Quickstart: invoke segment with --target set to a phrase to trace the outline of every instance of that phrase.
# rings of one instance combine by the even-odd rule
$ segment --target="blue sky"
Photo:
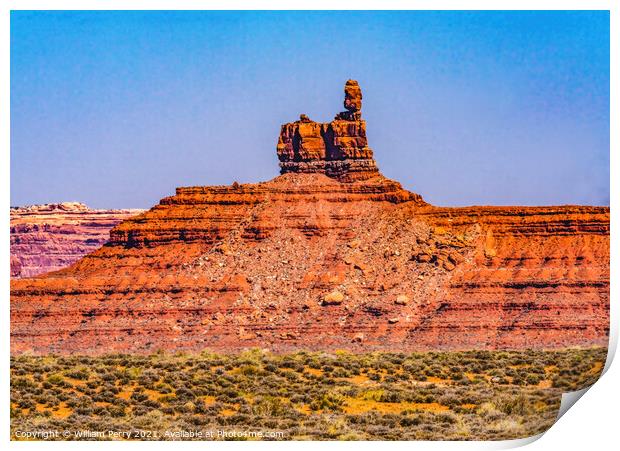
[[[280,125],[305,113],[317,121],[329,121],[342,107],[344,81],[356,78],[363,89],[368,138],[382,172],[436,205],[483,205],[609,204],[609,13],[603,12],[18,12],[11,13],[11,205],[76,200],[97,208],[150,207],[179,186],[254,182],[273,178],[278,172],[275,148]]]

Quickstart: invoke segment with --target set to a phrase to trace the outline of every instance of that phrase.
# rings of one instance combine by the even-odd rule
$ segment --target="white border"
[[[10,84],[9,59],[10,39],[10,9],[46,9],[50,10],[93,9],[130,10],[263,9],[310,10],[323,9],[358,10],[389,9],[448,10],[474,9],[509,10],[583,10],[602,9],[611,11],[611,124],[617,124],[619,99],[618,86],[619,71],[618,46],[620,39],[618,14],[620,10],[618,2],[595,0],[590,1],[516,0],[493,1],[473,0],[468,1],[444,0],[393,1],[372,2],[365,0],[317,0],[307,3],[281,1],[245,1],[153,0],[149,1],[127,0],[59,0],[55,1],[33,0],[9,0],[2,3],[0,46],[2,104],[0,108],[0,137],[2,144],[0,171],[0,181],[4,186],[1,197],[5,214],[0,225],[5,230],[9,229],[10,186],[9,182],[10,134],[9,112]],[[538,440],[529,445],[529,449],[611,449],[618,444],[617,407],[620,401],[620,371],[617,364],[609,368],[611,357],[606,364],[608,371],[585,395],[578,408],[572,409]],[[1,268],[5,276],[1,281],[4,294],[1,343],[4,356],[2,363],[2,389],[0,403],[3,422],[1,440],[11,448],[35,447],[71,449],[120,447],[166,449],[171,445],[166,442],[83,442],[10,442],[9,407],[9,391],[10,319],[8,313],[9,273],[9,235],[3,234]],[[520,446],[533,440],[496,442],[352,442],[356,449],[374,451],[378,445],[402,449],[495,449]],[[347,448],[351,445],[346,442],[256,442],[249,446],[238,442],[184,442],[178,446],[191,449],[210,447],[233,449],[250,446],[260,449],[316,449],[320,447]],[[618,126],[611,126],[611,219],[613,232],[618,224],[617,195],[619,189]],[[618,289],[612,277],[611,290],[611,324],[610,357],[614,354],[617,344],[617,313]],[[611,273],[616,274],[620,270],[615,262],[620,254],[616,237],[612,233],[611,246],[612,257]]]

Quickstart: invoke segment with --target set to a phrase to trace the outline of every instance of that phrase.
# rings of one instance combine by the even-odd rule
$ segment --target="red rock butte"
[[[366,139],[365,123],[361,118],[362,95],[358,83],[350,80],[345,85],[345,111],[325,125],[306,118],[282,126],[277,148],[282,175],[264,183],[176,188],[176,195],[162,199],[157,206],[114,227],[108,243],[67,268],[38,277],[11,281],[11,353],[63,353],[153,352],[160,349],[234,351],[255,346],[276,351],[346,349],[354,352],[468,349],[557,348],[575,346],[606,345],[609,328],[609,207],[585,206],[444,208],[432,206],[379,173]]]
[[[311,120],[303,113],[299,120],[282,126],[277,148],[278,157],[280,161],[281,173],[321,173],[344,182],[368,179],[379,175],[372,151],[368,146],[366,135],[366,122],[361,119],[362,93],[357,81],[347,80],[345,87],[345,98],[344,105],[347,111],[339,113],[331,123],[318,123]]]

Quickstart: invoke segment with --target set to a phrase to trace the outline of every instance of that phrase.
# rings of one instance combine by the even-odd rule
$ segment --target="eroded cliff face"
[[[152,352],[158,349],[231,351],[255,346],[277,351],[347,349],[354,351],[389,350],[544,348],[606,344],[609,325],[609,208],[584,206],[439,208],[429,205],[422,198],[376,172],[353,171],[354,177],[331,174],[324,164],[329,156],[320,149],[321,127],[311,126],[315,144],[295,148],[316,165],[292,172],[282,166],[283,174],[266,183],[182,188],[145,213],[122,222],[111,231],[110,242],[66,269],[40,277],[11,282],[11,352],[102,353],[116,351]],[[348,122],[360,121],[356,95],[353,91],[345,115]],[[277,146],[281,154],[282,135]]]
[[[109,231],[120,222],[144,210],[94,210],[81,203],[73,202],[66,203],[35,205],[24,207],[12,207],[10,211],[11,278],[30,277],[67,267],[85,255],[101,247],[109,238]]]
[[[373,152],[368,146],[365,121],[361,119],[362,95],[357,81],[348,80],[345,85],[345,112],[338,113],[333,121],[328,123],[318,123],[311,120],[303,113],[298,121],[282,125],[277,147],[277,153],[280,161],[281,173],[321,173],[344,182],[369,179],[378,176],[379,172],[373,156]]]

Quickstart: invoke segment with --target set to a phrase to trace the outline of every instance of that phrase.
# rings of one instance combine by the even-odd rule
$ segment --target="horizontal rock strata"
[[[360,352],[372,350],[543,348],[605,344],[608,331],[609,275],[609,209],[604,207],[490,207],[440,208],[427,205],[419,196],[403,190],[398,183],[379,177],[364,182],[341,183],[321,174],[286,174],[264,184],[179,188],[176,195],[162,200],[158,206],[113,228],[110,242],[71,267],[40,278],[12,281],[12,352],[74,352],[97,353],[114,351],[197,350],[208,348],[223,351],[262,346],[279,352],[295,349],[347,349]]]
[[[116,225],[126,219],[144,210],[103,210],[89,209],[86,205],[75,202],[64,202],[66,203],[36,205],[25,207],[11,207],[10,214],[11,278],[30,277],[67,267],[85,255],[101,247],[109,238],[109,231]]]
[[[282,125],[277,147],[277,152],[280,163],[281,173],[321,173],[344,182],[363,180],[377,176],[379,172],[371,150],[368,146],[365,121],[361,119],[362,93],[357,82],[349,79],[345,85],[345,98],[344,105],[347,111],[339,113],[331,123],[318,123],[311,120],[303,113],[298,121]]]

